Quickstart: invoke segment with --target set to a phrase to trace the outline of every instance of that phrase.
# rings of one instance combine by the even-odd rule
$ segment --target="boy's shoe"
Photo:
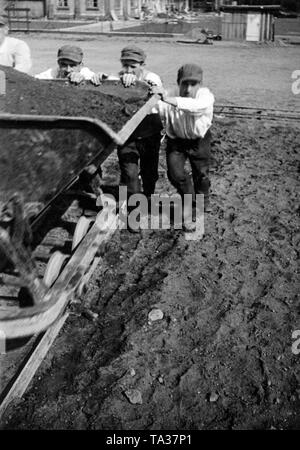
[[[199,241],[203,239],[204,235],[204,230],[202,222],[202,218],[200,223],[198,222],[200,218],[196,218],[196,222],[193,222],[193,224],[190,228],[189,226],[188,230],[187,227],[184,227],[184,235],[186,240],[189,241]],[[194,226],[193,226],[194,224],[196,225]]]
[[[183,223],[183,227],[182,228],[184,232],[192,233],[193,232],[196,230],[196,223],[192,221],[187,221]]]

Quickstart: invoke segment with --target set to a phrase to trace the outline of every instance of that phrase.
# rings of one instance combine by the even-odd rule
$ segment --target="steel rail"
[[[225,116],[249,119],[253,118],[260,119],[272,120],[295,121],[300,121],[300,111],[282,110],[271,109],[265,108],[259,108],[238,106],[226,105],[214,105],[214,114],[216,115],[220,114]]]

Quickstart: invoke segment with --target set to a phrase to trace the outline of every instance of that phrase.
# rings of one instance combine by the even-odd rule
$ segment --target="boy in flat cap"
[[[124,146],[118,148],[118,155],[121,174],[121,184],[127,187],[128,196],[140,192],[140,188],[139,171],[141,176],[143,187],[143,193],[150,199],[155,190],[155,186],[158,179],[158,169],[159,153],[161,137],[162,123],[158,113],[148,114]],[[139,81],[147,83],[150,86],[163,86],[160,77],[156,74],[147,70],[145,66],[146,53],[140,48],[134,45],[123,48],[121,52],[121,59],[122,68],[119,73],[118,77],[108,76],[108,79],[120,79],[125,87],[129,87]],[[103,74],[99,74],[99,78],[93,76],[92,83],[101,84]],[[139,161],[140,163],[140,172],[139,169]]]
[[[39,74],[35,75],[35,78],[46,80],[51,80],[60,78],[64,78],[69,79],[73,83],[78,84],[85,80],[91,80],[94,74],[91,70],[83,65],[83,52],[81,48],[76,46],[66,45],[59,48],[57,56],[57,60],[58,66],[55,68],[51,68]]]
[[[158,104],[157,108],[162,119],[165,123],[167,140],[167,146],[166,150],[168,174],[169,180],[181,195],[190,194],[195,198],[195,194],[204,194],[204,210],[209,213],[209,192],[210,188],[209,171],[210,145],[211,134],[209,129],[212,123],[213,113],[214,96],[208,88],[202,86],[203,73],[201,67],[195,64],[185,64],[178,70],[177,81],[179,91],[172,94],[161,88],[152,88],[152,92],[161,96],[161,100]],[[193,182],[190,176],[183,168],[188,157],[191,165]],[[194,226],[186,223],[186,228]]]
[[[156,74],[147,70],[145,67],[146,54],[143,50],[136,46],[132,45],[133,46],[128,46],[122,49],[120,61],[121,59],[122,68],[119,75],[125,87],[127,87],[133,84],[137,81],[143,81],[149,84],[149,85],[162,86],[161,78]]]
[[[125,47],[121,51],[121,56],[120,60],[121,62],[122,68],[118,75],[119,76],[103,74],[102,72],[94,75],[91,80],[93,84],[98,85],[105,79],[112,80],[116,80],[120,79],[126,88],[132,85],[137,81],[143,81],[151,85],[162,86],[162,83],[160,77],[154,73],[147,70],[145,67],[146,54],[142,49],[134,45]]]
[[[22,40],[15,38],[7,36],[8,32],[8,28],[6,19],[4,17],[0,17],[0,64],[6,66],[12,67],[17,70],[28,74],[32,66],[30,50],[27,44]]]
[[[140,192],[139,172],[138,163],[140,160],[140,171],[143,187],[143,193],[150,199],[155,190],[155,186],[158,179],[158,166],[162,124],[159,114],[153,113],[147,115],[137,129],[134,134],[124,146],[118,149],[118,153],[121,175],[121,184],[126,185],[129,195]],[[121,53],[121,60],[122,68],[119,75],[124,86],[128,87],[138,81],[146,82],[150,86],[162,86],[161,78],[158,75],[145,69],[145,62],[146,56],[143,50],[136,46],[124,47]]]

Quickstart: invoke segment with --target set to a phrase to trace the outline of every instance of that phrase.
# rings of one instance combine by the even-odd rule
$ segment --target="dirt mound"
[[[117,132],[129,119],[145,102],[148,96],[148,89],[144,84],[140,83],[136,86],[125,89],[119,82],[109,82],[108,84],[96,87],[89,83],[77,86],[72,85],[68,82],[46,81],[39,80],[10,68],[0,66],[0,69],[5,72],[6,78],[6,88],[5,107],[4,112],[20,114],[58,115],[65,116],[85,116],[100,119]]]
[[[25,201],[36,202],[34,201],[47,202],[98,154],[107,146],[109,142],[104,133],[97,139],[84,131],[77,130],[74,124],[74,129],[64,130],[43,131],[36,128],[28,129],[1,129],[0,140],[0,183],[1,201],[5,202],[16,191],[22,192]],[[139,83],[135,86],[126,89],[118,82],[109,82],[99,87],[93,87],[90,83],[77,86],[71,85],[67,82],[41,81],[7,67],[0,66],[6,76],[6,93],[3,112],[17,114],[51,115],[68,116],[84,116],[100,119],[117,133],[148,99],[148,87],[143,83]]]
[[[74,305],[68,322],[47,357],[29,390],[18,406],[9,410],[3,427],[9,429],[104,429],[108,430],[271,429],[299,428],[300,395],[299,388],[299,356],[292,352],[292,331],[300,329],[297,280],[299,240],[298,224],[299,202],[297,195],[299,184],[297,169],[300,134],[291,127],[270,126],[262,121],[239,121],[230,127],[213,126],[212,214],[205,216],[205,237],[200,241],[186,241],[179,230],[145,231],[142,237],[125,232],[116,233],[110,243],[106,256],[96,270],[81,305]],[[161,176],[156,192],[174,192],[166,178]],[[159,308],[164,318],[154,321],[149,320],[149,311]],[[99,315],[92,322],[84,312],[87,307]],[[110,159],[106,168],[107,173],[114,171],[116,160]],[[161,152],[160,169],[163,176],[165,168],[165,155]],[[129,393],[136,393],[137,403]]]

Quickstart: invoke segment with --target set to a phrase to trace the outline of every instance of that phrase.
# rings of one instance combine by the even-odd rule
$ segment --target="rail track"
[[[3,312],[7,320],[0,324],[0,381],[0,421],[9,404],[23,395],[41,363],[63,326],[69,315],[69,307],[84,291],[84,287],[105,253],[105,246],[114,232],[118,228],[119,220],[118,215],[107,205],[99,208],[96,204],[97,197],[94,192],[86,192],[77,177],[39,213],[34,218],[31,224],[34,236],[31,256],[34,263],[34,270],[45,288],[42,294],[42,301],[27,307],[28,296],[20,275],[13,266],[0,274],[0,320]],[[300,122],[300,112],[217,105],[215,109],[216,118],[220,120],[224,117],[233,118],[268,120],[282,122]],[[125,141],[157,100],[153,99],[144,109],[140,110],[135,118],[131,120],[118,136],[117,143]],[[97,164],[103,162],[115,147],[116,141],[108,145],[97,160]],[[26,128],[26,123],[42,121],[41,117],[25,117],[22,126]],[[7,117],[0,116],[0,125]],[[48,122],[43,128],[51,127]],[[94,128],[94,122],[88,126]],[[92,312],[86,311],[92,318]]]
[[[300,111],[282,110],[273,109],[267,108],[259,108],[238,106],[226,105],[215,105],[214,110],[215,115],[215,119],[217,122],[222,120],[223,117],[230,118],[252,119],[261,120],[286,122],[290,122],[294,125],[296,123],[300,124]]]

